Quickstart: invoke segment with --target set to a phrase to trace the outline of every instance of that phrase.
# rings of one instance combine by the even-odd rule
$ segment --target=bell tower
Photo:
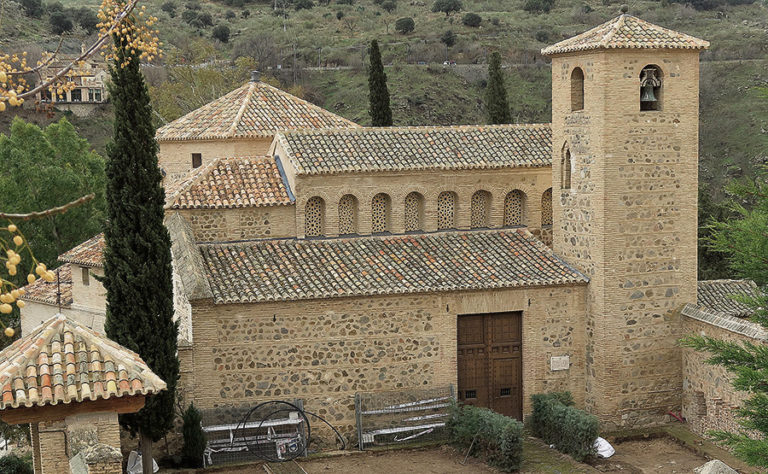
[[[696,299],[697,261],[697,231],[699,54],[709,43],[624,14],[587,32],[544,49],[542,53],[552,58],[553,208],[553,244],[555,252],[589,276],[587,327],[586,406],[608,427],[647,425],[661,421],[670,410],[680,410],[682,386],[681,353],[675,343],[681,336],[681,325],[673,310]]]

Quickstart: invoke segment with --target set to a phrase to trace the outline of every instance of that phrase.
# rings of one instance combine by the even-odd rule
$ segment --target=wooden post
[[[144,433],[145,432],[140,432],[140,438],[142,458],[142,466],[143,474],[153,474],[152,442],[151,438]]]

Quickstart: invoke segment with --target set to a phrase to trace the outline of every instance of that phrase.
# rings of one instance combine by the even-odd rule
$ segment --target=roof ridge
[[[171,195],[166,198],[166,204],[164,205],[164,209],[169,209],[173,206],[180,195],[191,187],[197,184],[211,171],[215,168],[218,163],[227,158],[217,157],[204,166],[195,169],[190,172],[184,180],[180,181]]]
[[[248,89],[241,105],[227,133],[228,137],[234,136],[237,130],[239,123],[247,108],[250,102],[256,83],[252,82],[248,82]]]
[[[292,94],[286,91],[271,85],[265,82],[260,81],[255,83],[257,85],[262,85],[272,89],[280,93],[281,94],[290,96],[291,98],[300,102],[314,109],[322,112],[331,114],[341,119],[349,124],[355,126],[352,128],[363,128],[358,124],[340,115],[323,108],[306,100]]]
[[[602,40],[597,43],[601,44],[604,48],[608,43],[619,30],[621,28],[625,25],[625,18],[628,14],[622,14],[617,18],[611,21],[613,24],[603,36]]]
[[[463,130],[498,129],[534,129],[551,128],[551,123],[545,123],[508,124],[473,124],[451,125],[427,125],[405,126],[375,127],[341,128],[306,128],[281,131],[276,135],[320,134],[334,134],[338,133],[355,134],[379,132],[416,131],[440,131]]]

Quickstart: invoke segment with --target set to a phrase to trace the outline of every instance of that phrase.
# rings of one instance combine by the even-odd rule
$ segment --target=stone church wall
[[[530,413],[530,396],[537,392],[570,389],[580,407],[584,405],[584,285],[552,288],[516,289],[446,294],[402,295],[254,304],[214,305],[206,300],[194,301],[193,350],[183,358],[181,386],[186,398],[202,409],[236,407],[274,399],[303,399],[307,409],[322,415],[354,440],[354,393],[360,391],[383,391],[457,384],[457,314],[515,311],[523,310],[523,375],[524,413]],[[555,372],[550,370],[549,357],[570,355],[571,369]]]
[[[295,208],[292,204],[285,206],[271,206],[230,209],[187,209],[178,211],[191,225],[195,238],[199,242],[206,242],[291,237],[295,237]]]

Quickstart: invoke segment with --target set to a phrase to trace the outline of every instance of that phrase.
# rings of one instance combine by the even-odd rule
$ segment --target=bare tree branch
[[[0,218],[12,220],[25,221],[34,219],[63,213],[70,209],[83,204],[95,198],[95,194],[91,193],[78,199],[64,205],[41,211],[22,214],[6,213],[0,212]]]

